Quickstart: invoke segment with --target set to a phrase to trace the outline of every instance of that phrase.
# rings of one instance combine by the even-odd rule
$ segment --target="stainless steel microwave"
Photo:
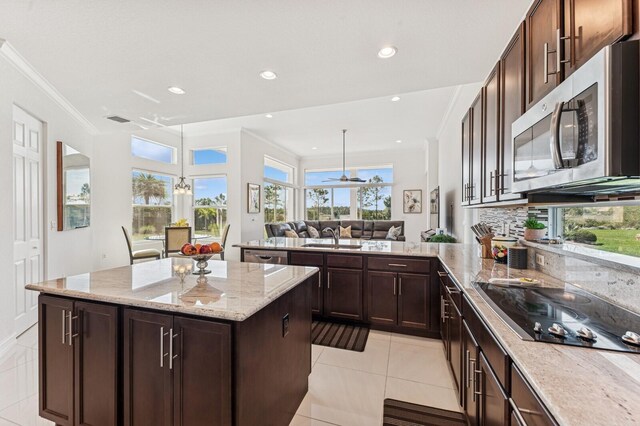
[[[518,193],[557,193],[591,195],[609,195],[634,192],[640,193],[640,41],[630,41],[607,46],[572,74],[540,101],[513,123],[512,190]]]

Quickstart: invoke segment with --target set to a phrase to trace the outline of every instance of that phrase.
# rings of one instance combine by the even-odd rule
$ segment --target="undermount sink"
[[[308,244],[303,244],[302,247],[317,248],[343,249],[358,249],[362,248],[362,245],[356,244],[334,244],[314,243],[310,243]]]

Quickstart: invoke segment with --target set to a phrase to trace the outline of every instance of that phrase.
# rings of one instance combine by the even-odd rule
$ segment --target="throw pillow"
[[[391,240],[397,240],[398,238],[401,234],[402,230],[402,226],[397,226],[399,227],[392,226],[389,230],[386,239]]]
[[[349,226],[345,228],[341,226],[339,226],[339,234],[340,238],[352,238],[351,231],[351,226]]]
[[[285,230],[284,235],[285,233],[285,237],[290,238],[298,238],[298,236],[296,232],[292,230]]]
[[[308,226],[308,231],[310,238],[318,238],[320,237],[319,233],[317,229],[311,226]]]

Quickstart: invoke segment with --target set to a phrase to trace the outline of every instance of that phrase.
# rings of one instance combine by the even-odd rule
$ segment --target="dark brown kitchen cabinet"
[[[470,425],[478,425],[478,396],[475,385],[476,373],[478,367],[480,348],[469,327],[466,321],[463,320],[462,331],[462,364],[461,403],[464,412]]]
[[[471,181],[471,110],[464,117],[462,121],[461,131],[462,149],[462,199],[461,201],[464,206],[469,204]]]
[[[374,271],[369,271],[367,275],[369,293],[368,298],[368,319],[371,324],[394,325],[405,328],[428,330],[430,325],[429,290],[430,277],[427,275]]]
[[[398,325],[402,327],[427,330],[429,327],[429,308],[430,304],[429,291],[429,284],[430,280],[429,276],[414,274],[400,273],[398,276]]]
[[[511,369],[511,395],[510,402],[512,419],[511,426],[521,425],[536,426],[550,426],[556,424],[552,417],[538,398],[516,366],[512,364]]]
[[[118,400],[117,396],[118,380],[117,358],[118,348],[118,308],[111,306],[86,302],[74,302],[68,299],[57,297],[40,295],[39,300],[39,348],[40,415],[60,425],[118,425]]]
[[[146,424],[163,425],[178,425],[231,424],[231,335],[230,326],[226,324],[172,316],[168,314],[154,313],[132,309],[124,309],[124,424],[133,426]]]
[[[470,140],[471,154],[470,182],[469,193],[469,204],[473,205],[481,203],[482,167],[482,144],[483,125],[484,110],[483,112],[484,87],[477,96],[472,104],[470,112],[471,116],[471,136]]]
[[[484,86],[483,120],[482,143],[482,162],[481,197],[483,203],[497,201],[498,197],[497,185],[500,172],[498,168],[500,133],[500,82],[501,72],[500,63],[498,62],[487,79]]]
[[[515,33],[501,57],[500,62],[500,134],[498,167],[500,171],[498,185],[498,199],[502,201],[521,198],[521,194],[512,194],[511,187],[513,170],[512,155],[512,124],[524,113],[525,87],[525,51],[524,47],[525,27],[523,22]]]
[[[565,52],[563,65],[564,77],[568,76],[604,47],[617,41],[633,33],[632,11],[632,0],[563,0],[564,23],[563,27],[566,38],[563,42]]]
[[[323,281],[324,273],[324,257],[322,253],[314,253],[292,252],[290,254],[289,264],[300,266],[311,266],[318,267],[320,270],[317,278],[317,282],[312,287],[312,294],[311,299],[312,313],[315,315],[322,315],[323,311],[324,289]]]
[[[373,324],[392,325],[396,325],[397,321],[398,308],[397,285],[397,274],[393,272],[368,271],[368,285],[369,291],[368,304],[368,316],[369,322]]]
[[[526,15],[526,91],[526,104],[528,108],[534,105],[562,81],[561,68],[561,63],[564,53],[564,45],[560,28],[562,12],[561,5],[562,0],[535,0]]]
[[[362,275],[362,270],[353,269],[335,268],[329,267],[327,270],[327,284],[325,290],[325,296],[324,307],[326,316],[336,318],[356,320],[360,321],[364,319],[363,314]]]
[[[475,384],[478,392],[479,414],[479,425],[496,426],[509,424],[510,416],[508,398],[484,355],[481,350],[479,357],[479,361],[476,372]]]
[[[446,272],[442,271],[438,271],[441,284],[441,319],[442,321],[441,332],[445,349],[445,356],[450,367],[458,391],[461,391],[460,384],[461,386],[462,328],[462,319],[459,289]]]

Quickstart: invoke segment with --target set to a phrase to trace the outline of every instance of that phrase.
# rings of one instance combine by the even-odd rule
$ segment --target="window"
[[[175,163],[176,153],[176,149],[162,144],[132,136],[131,143],[131,152],[132,156],[168,164],[172,164]]]
[[[227,163],[227,148],[217,148],[215,149],[202,149],[192,150],[192,165],[198,165],[223,164]]]
[[[227,181],[226,176],[217,176],[213,177],[195,178],[193,181],[194,203],[193,207],[194,217],[194,232],[200,234],[205,234],[220,237],[223,229],[227,222]]]
[[[172,195],[173,177],[149,172],[133,170],[132,175],[133,207],[133,217],[132,236],[134,240],[138,239],[142,239],[149,235],[160,234],[164,231],[164,227],[170,225],[172,216],[173,199]]]
[[[393,167],[386,167],[367,167],[347,169],[346,173],[348,177],[358,177],[367,181],[363,183],[341,183],[331,179],[339,178],[343,170],[329,170],[305,171],[305,215],[308,220],[337,220],[355,218],[369,220],[391,220],[391,195],[393,180]]]
[[[273,159],[269,157],[265,156],[264,163],[264,207],[265,223],[293,221],[295,217],[295,190],[294,183],[295,169],[291,166]]]
[[[640,206],[636,205],[614,206],[590,206],[558,208],[554,210],[555,226],[555,235],[561,235],[566,243],[588,249],[592,249],[632,256],[640,257]]]

